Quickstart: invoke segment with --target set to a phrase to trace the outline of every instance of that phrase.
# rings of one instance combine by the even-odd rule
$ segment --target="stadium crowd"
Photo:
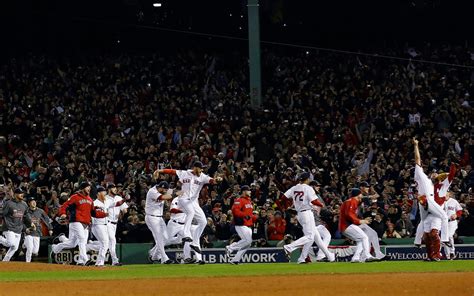
[[[474,133],[472,128],[474,71],[466,68],[319,52],[296,52],[284,55],[264,50],[262,63],[264,80],[264,106],[254,111],[249,104],[246,59],[241,54],[230,57],[184,52],[170,56],[129,54],[57,59],[33,55],[20,59],[12,59],[0,66],[0,169],[1,199],[12,195],[13,189],[20,185],[52,219],[55,235],[68,229],[58,217],[58,207],[66,201],[79,183],[86,180],[96,185],[117,184],[121,195],[130,197],[129,210],[120,220],[117,233],[120,242],[152,242],[152,237],[144,221],[144,196],[153,183],[152,174],[156,168],[188,169],[194,161],[201,160],[207,167],[207,174],[224,176],[223,182],[205,187],[201,192],[200,203],[209,220],[202,238],[204,246],[212,246],[216,240],[229,240],[234,233],[230,208],[242,185],[250,185],[257,216],[253,237],[260,246],[270,240],[279,241],[300,236],[301,232],[293,211],[287,209],[282,193],[293,184],[298,173],[305,170],[322,184],[320,193],[327,207],[319,214],[334,238],[342,238],[337,229],[339,209],[349,190],[365,181],[370,184],[370,196],[364,200],[362,215],[374,217],[371,226],[381,238],[412,237],[419,219],[411,189],[414,167],[411,139],[415,135],[419,138],[423,162],[427,170],[447,171],[451,162],[459,162],[460,168],[451,188],[464,210],[459,224],[458,235],[474,235],[473,157]],[[426,59],[472,65],[471,57],[465,48],[426,46],[417,53]],[[179,186],[172,177],[163,176],[175,187]]]

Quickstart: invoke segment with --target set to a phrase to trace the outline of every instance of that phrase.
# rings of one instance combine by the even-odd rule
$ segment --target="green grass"
[[[121,267],[97,268],[92,266],[88,269],[56,271],[30,271],[26,272],[16,271],[0,271],[0,282],[5,281],[52,281],[75,280],[100,280],[123,279],[166,278],[200,277],[239,276],[278,275],[326,274],[369,273],[432,272],[474,272],[474,262],[467,260],[459,260],[457,261],[447,261],[432,263],[418,261],[366,263],[362,264],[340,263],[323,263],[303,265],[299,265],[292,263],[260,264],[247,264],[235,266],[225,264],[191,265],[130,265]]]

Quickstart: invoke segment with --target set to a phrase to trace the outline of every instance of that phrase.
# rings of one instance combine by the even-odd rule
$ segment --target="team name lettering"
[[[85,203],[89,204],[92,204],[91,201],[90,201],[86,199],[81,199],[79,202],[79,204],[87,204]]]
[[[182,183],[190,183],[190,179],[183,179]]]

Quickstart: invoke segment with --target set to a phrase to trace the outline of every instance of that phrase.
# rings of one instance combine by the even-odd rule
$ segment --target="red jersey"
[[[250,202],[250,197],[246,196],[242,196],[234,201],[232,208],[232,213],[234,217],[234,224],[238,226],[244,225],[245,226],[252,227],[256,217],[253,213],[253,206],[251,200]]]
[[[91,217],[100,218],[104,218],[108,215],[101,211],[96,211],[96,210],[93,204],[93,201],[89,196],[85,196],[80,193],[75,193],[62,205],[59,211],[60,215],[66,214],[66,211],[68,211],[70,216],[69,218],[69,222],[79,222],[89,225],[91,222]]]
[[[351,198],[345,201],[344,201],[340,208],[339,227],[339,231],[341,232],[345,231],[346,228],[352,224],[358,225],[362,224],[360,223],[361,219],[358,218],[357,214],[357,210],[360,202],[355,198]]]

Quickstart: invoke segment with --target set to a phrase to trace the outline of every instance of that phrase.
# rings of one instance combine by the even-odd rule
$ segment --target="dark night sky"
[[[133,27],[133,25],[150,26],[227,35],[245,38],[247,34],[246,1],[228,0],[187,1],[183,0],[162,0],[162,8],[153,8],[151,0],[87,0],[83,1],[65,0],[18,0],[0,4],[2,50],[13,51],[18,49],[33,50],[48,50],[62,48],[100,48],[107,47],[120,39],[122,47],[155,47],[183,42],[200,41],[183,34],[163,32]],[[261,0],[261,40],[328,46],[343,48],[356,48],[378,44],[383,41],[412,42],[432,41],[461,43],[473,40],[473,29],[474,1],[416,0],[351,1],[333,0],[329,1],[275,0]]]

